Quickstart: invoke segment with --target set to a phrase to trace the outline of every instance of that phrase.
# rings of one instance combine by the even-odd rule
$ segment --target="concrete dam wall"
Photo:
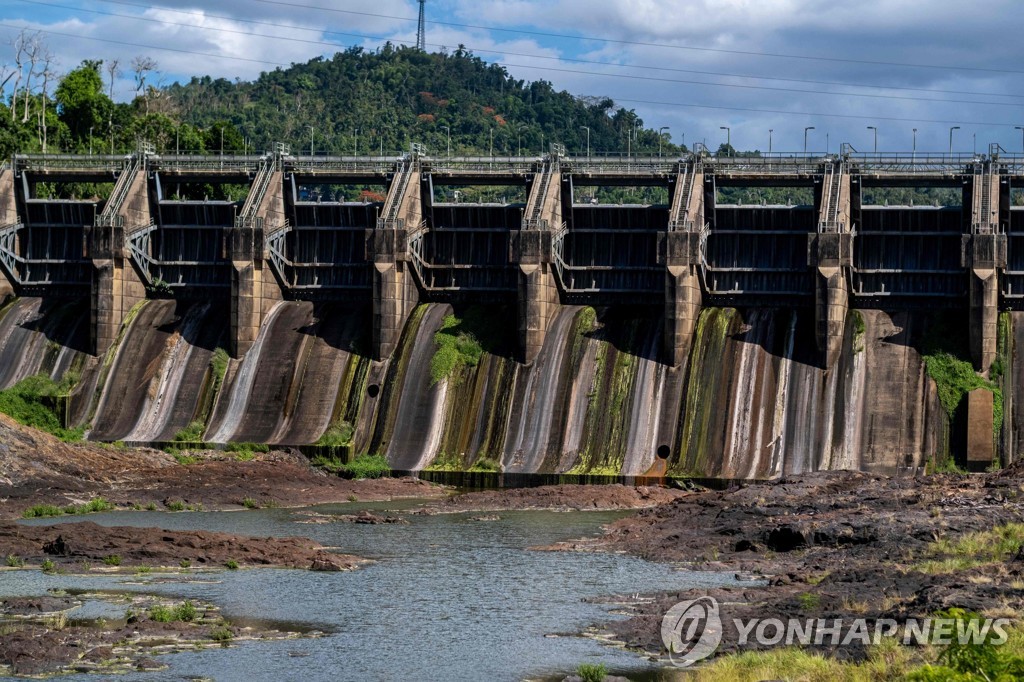
[[[0,389],[40,372],[72,386],[63,418],[97,441],[342,444],[350,454],[384,454],[395,469],[470,470],[762,478],[809,470],[850,468],[891,473],[955,459],[976,467],[1015,460],[1022,430],[1015,388],[1024,378],[1016,353],[1024,224],[1014,194],[1024,160],[992,157],[863,156],[715,158],[702,151],[681,159],[584,159],[563,157],[482,159],[291,157],[282,151],[253,157],[19,157],[0,173],[0,293],[18,296],[0,312]],[[891,202],[902,187],[939,197],[931,204]],[[110,184],[110,196],[77,198],[74,188],[85,182]],[[797,199],[777,204],[751,198],[781,189]]]

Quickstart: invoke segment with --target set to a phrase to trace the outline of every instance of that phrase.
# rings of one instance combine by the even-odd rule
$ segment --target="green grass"
[[[242,504],[245,508],[250,509],[257,509],[261,506],[259,504],[255,498],[247,497],[242,500]]]
[[[583,682],[603,682],[607,676],[607,667],[603,664],[591,664],[586,663],[578,665],[576,672]]]
[[[116,555],[109,555],[103,559],[103,563],[108,566],[120,566],[122,562],[121,556],[114,554]]]
[[[172,440],[175,442],[190,443],[198,443],[202,442],[203,434],[205,430],[205,425],[203,421],[199,420],[194,420],[186,427],[178,431],[174,436]]]
[[[482,457],[476,461],[470,469],[470,471],[477,472],[501,472],[502,469],[500,461],[486,457]]]
[[[352,445],[354,434],[354,427],[349,422],[341,421],[332,424],[324,434],[317,441],[315,445],[333,447],[347,447]]]
[[[859,310],[852,310],[850,315],[853,326],[853,348],[855,354],[865,350],[864,338],[866,331],[866,324],[863,316]]]
[[[177,452],[173,453],[173,455],[178,464],[186,466],[192,465],[197,463],[201,460],[198,456]]]
[[[801,593],[796,597],[801,609],[806,610],[815,610],[821,606],[821,599],[819,595],[811,592],[804,593]]]
[[[239,564],[234,559],[230,559],[225,562],[224,566],[229,570],[238,570]]]
[[[148,609],[149,618],[154,621],[163,623],[180,622],[193,622],[197,617],[197,610],[190,600],[183,603],[173,608],[165,605],[155,605]]]
[[[60,383],[54,381],[44,374],[40,374],[25,378],[13,386],[0,392],[0,411],[23,425],[49,433],[66,442],[80,441],[84,435],[85,426],[71,429],[65,428],[58,412],[58,405],[61,399],[69,395],[80,378],[77,373],[68,371]]]
[[[176,512],[184,511],[186,509],[186,505],[183,501],[179,500],[175,500],[170,502],[165,505],[169,511]]]
[[[101,512],[107,511],[115,509],[115,505],[109,502],[102,497],[97,497],[82,505],[68,505],[62,508],[51,505],[36,505],[25,510],[22,514],[22,518],[39,518],[52,517],[64,515],[76,515]]]
[[[426,468],[426,470],[433,471],[462,471],[464,467],[463,461],[461,457],[453,453],[439,452]]]
[[[247,461],[253,459],[256,453],[266,453],[270,451],[269,445],[261,443],[243,442],[229,442],[225,448],[225,452],[237,454],[236,459],[243,461]],[[241,459],[245,457],[248,459]]]
[[[24,560],[17,556],[12,554],[8,554],[6,558],[6,566],[10,568],[19,568],[24,566]]]
[[[47,559],[42,562],[41,566],[41,570],[46,573],[51,573],[55,571],[56,567],[54,563],[51,559]]]
[[[363,455],[358,457],[346,464],[342,465],[341,469],[342,473],[346,473],[356,479],[372,479],[384,477],[390,474],[391,469],[385,457],[381,455]]]
[[[946,574],[966,570],[971,568],[1005,562],[1024,545],[1024,523],[1008,523],[988,530],[965,534],[954,540],[940,539],[930,544],[925,553],[927,559],[915,564],[910,568],[929,574]]]

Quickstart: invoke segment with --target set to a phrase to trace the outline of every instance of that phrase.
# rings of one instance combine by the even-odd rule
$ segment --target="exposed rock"
[[[431,509],[444,512],[524,510],[537,510],[542,509],[574,511],[640,509],[666,503],[685,495],[685,491],[667,487],[647,486],[626,486],[621,484],[599,485],[565,485],[479,491],[451,497],[426,507],[420,513],[429,513]]]

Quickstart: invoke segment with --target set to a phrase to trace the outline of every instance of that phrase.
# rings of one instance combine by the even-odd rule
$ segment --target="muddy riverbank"
[[[191,508],[218,509],[260,506],[304,506],[335,502],[444,497],[445,488],[409,478],[400,479],[346,480],[311,467],[305,457],[295,451],[237,454],[212,451],[177,457],[159,450],[96,445],[92,443],[70,444],[17,424],[0,414],[0,519],[20,518],[26,509],[37,505],[64,506],[83,504],[98,496],[119,507]]]

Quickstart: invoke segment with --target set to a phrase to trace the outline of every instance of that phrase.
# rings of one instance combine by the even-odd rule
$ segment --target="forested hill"
[[[501,65],[489,64],[461,48],[451,53],[424,53],[411,48],[388,45],[371,53],[358,48],[268,72],[250,82],[196,76],[187,83],[154,88],[159,66],[148,59],[151,71],[134,72],[138,90],[133,102],[115,103],[108,97],[111,64],[89,59],[45,87],[35,78],[33,91],[9,94],[0,108],[0,151],[5,157],[15,152],[123,152],[134,148],[138,139],[152,141],[159,152],[267,150],[275,141],[290,143],[293,153],[309,153],[311,143],[316,152],[375,154],[408,150],[411,142],[424,143],[432,155],[446,155],[450,130],[451,153],[535,154],[559,141],[572,153],[586,153],[588,131],[592,153],[634,151],[658,153],[658,131],[645,128],[634,111],[617,107],[611,98],[574,96],[543,81],[528,82],[514,78]],[[663,138],[664,153],[679,151]]]

